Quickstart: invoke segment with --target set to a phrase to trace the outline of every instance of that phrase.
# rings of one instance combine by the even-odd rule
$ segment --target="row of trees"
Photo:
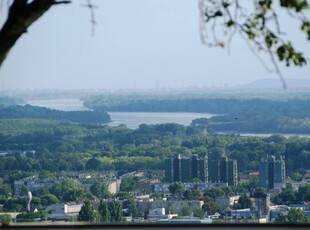
[[[108,224],[109,223],[118,223],[122,222],[123,214],[122,210],[122,206],[119,202],[115,201],[110,201],[110,202],[101,200],[97,213],[90,201],[85,201],[78,216],[78,221],[82,221],[93,222]]]

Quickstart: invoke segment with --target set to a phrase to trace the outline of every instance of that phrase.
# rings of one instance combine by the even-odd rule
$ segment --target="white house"
[[[67,216],[77,216],[80,211],[84,203],[82,202],[66,202],[68,203],[54,204],[53,204],[47,207],[46,209],[49,213],[48,217],[51,218]]]

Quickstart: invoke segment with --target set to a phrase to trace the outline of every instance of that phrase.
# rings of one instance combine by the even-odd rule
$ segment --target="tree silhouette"
[[[108,207],[108,203],[104,201],[101,201],[99,207],[99,211],[100,215],[101,223],[110,223],[111,221],[111,214]]]
[[[86,221],[93,222],[95,219],[95,215],[93,207],[91,203],[89,202],[91,201],[85,201],[84,204],[81,209],[78,216],[78,221]]]
[[[120,203],[116,201],[113,201],[108,203],[108,208],[110,212],[111,216],[111,222],[114,223],[118,223],[122,221],[123,216],[122,211],[122,207]]]
[[[1,29],[0,34],[0,67],[3,62],[7,56],[10,50],[15,44],[18,39],[25,33],[27,32],[28,27],[32,24],[38,19],[54,5],[65,4],[72,2],[70,1],[43,0],[34,0],[30,2],[27,0],[14,0],[10,6],[7,19]]]
[[[181,182],[177,181],[178,182],[175,182],[168,187],[170,188],[168,188],[170,193],[174,194],[172,195],[177,195],[182,196],[185,190],[183,184]]]

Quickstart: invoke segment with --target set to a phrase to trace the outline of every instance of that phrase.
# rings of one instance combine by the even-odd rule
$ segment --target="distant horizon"
[[[109,0],[103,1],[93,0],[93,4],[97,5],[96,12],[96,19],[95,36],[90,35],[89,10],[83,8],[80,4],[86,0],[75,0],[70,4],[51,8],[46,14],[30,27],[28,31],[18,40],[1,67],[0,74],[0,90],[30,89],[38,90],[57,89],[64,90],[87,89],[125,90],[130,89],[168,89],[172,90],[190,88],[228,88],[246,84],[258,79],[271,78],[280,79],[275,71],[271,71],[273,65],[268,54],[263,52],[253,53],[241,37],[235,36],[230,44],[230,48],[210,48],[201,43],[199,32],[200,13],[197,0],[128,0]],[[310,55],[309,42],[306,37],[300,30],[300,25],[295,21],[284,11],[279,10],[280,25],[290,25],[286,30],[287,39],[291,40],[298,51],[304,52],[306,57]],[[284,78],[309,79],[310,64],[301,67],[286,67],[284,63],[276,61]],[[268,68],[261,64],[255,55],[259,55],[266,63]],[[5,12],[0,17],[0,25],[5,21]]]
[[[131,92],[136,91],[137,93],[145,91],[158,92],[158,91],[162,92],[171,90],[175,90],[178,92],[192,92],[197,90],[198,94],[201,90],[213,90],[217,91],[238,89],[243,90],[247,90],[252,89],[261,91],[265,89],[263,89],[258,85],[267,81],[271,82],[277,86],[271,85],[266,85],[265,90],[283,90],[283,86],[280,78],[262,78],[260,79],[252,80],[247,83],[231,86],[227,84],[207,86],[203,86],[195,85],[179,87],[151,87],[140,88],[136,87],[122,88],[24,88],[6,89],[3,84],[1,89],[2,93],[17,92],[29,92],[33,91],[54,92],[74,92],[83,91],[88,92],[86,91],[100,92],[104,91],[117,92],[124,92],[129,91]],[[310,89],[310,79],[296,78],[287,78],[285,80],[288,85],[288,89],[299,90]],[[290,87],[290,83],[300,83],[300,82],[305,83],[309,83],[305,85]],[[257,86],[254,85],[257,84]]]

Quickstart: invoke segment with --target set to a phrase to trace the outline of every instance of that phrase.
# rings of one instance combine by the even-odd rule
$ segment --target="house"
[[[49,213],[48,217],[52,219],[55,218],[70,216],[72,217],[77,216],[81,209],[84,203],[82,202],[66,202],[68,203],[53,204],[47,207],[45,210],[49,212]]]
[[[61,178],[51,178],[39,179],[38,176],[30,176],[32,177],[27,177],[20,180],[15,180],[14,183],[14,196],[18,196],[21,194],[22,190],[23,187],[27,189],[29,191],[34,192],[32,191],[37,191],[43,188],[46,189],[48,189],[52,187],[55,183],[59,183],[61,180]]]
[[[169,193],[169,186],[172,184],[168,183],[162,183],[160,184],[155,184],[154,187],[154,192],[165,193]]]
[[[183,183],[184,189],[187,190],[197,190],[201,192],[205,191],[207,189],[217,187],[226,187],[227,185],[227,183]],[[154,192],[159,192],[168,193],[169,191],[169,186],[172,184],[170,183],[163,183],[159,184],[155,184],[154,187]]]
[[[226,209],[222,211],[221,216],[226,219],[250,219],[254,218],[255,214],[254,211],[248,208],[246,209],[236,209],[234,210],[228,207]]]
[[[178,214],[166,214],[166,212],[165,208],[155,208],[157,209],[153,209],[149,210],[147,217],[149,219],[157,220],[160,219],[171,219],[178,216]]]
[[[308,182],[309,184],[310,180],[310,172],[308,172],[303,176],[302,181],[304,182]]]
[[[225,209],[227,207],[232,206],[236,203],[237,203],[240,196],[228,196],[224,197],[217,197],[216,196],[215,201],[221,208],[221,209]]]
[[[269,209],[267,217],[267,222],[273,222],[277,216],[281,213],[286,214],[290,209],[290,207],[285,205],[277,205],[273,206],[270,206]]]
[[[111,180],[107,181],[108,185],[108,191],[112,194],[114,194],[120,191],[120,187],[121,181],[120,179],[116,180]]]
[[[161,198],[163,199],[156,199],[142,200],[144,201],[137,202],[137,205],[138,209],[144,212],[147,212],[152,209],[163,208],[165,208],[165,210],[175,210],[176,213],[181,213],[182,208],[186,207],[187,206],[191,207],[193,209],[201,209],[204,203],[203,201],[183,200],[168,200],[165,198]]]
[[[155,185],[160,183],[159,179],[151,179],[147,178],[144,178],[140,179],[137,183],[137,187],[138,191],[141,191],[141,193],[146,194],[147,194],[151,193],[154,189],[154,187]]]

